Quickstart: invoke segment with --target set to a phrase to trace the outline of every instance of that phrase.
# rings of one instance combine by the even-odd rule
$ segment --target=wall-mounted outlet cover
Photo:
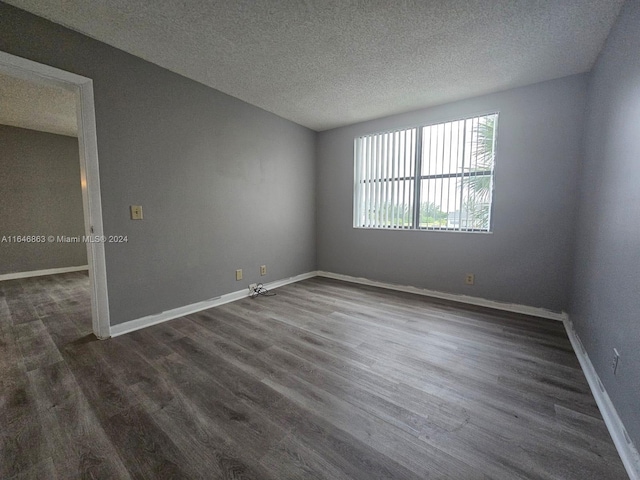
[[[465,284],[470,285],[474,285],[475,279],[475,277],[473,273],[467,273],[465,277]]]
[[[267,269],[266,265],[262,265],[260,268],[260,275],[264,276],[265,275],[267,274]]]
[[[242,269],[238,269],[237,271],[236,269],[236,281],[242,280],[243,276],[242,271]]]

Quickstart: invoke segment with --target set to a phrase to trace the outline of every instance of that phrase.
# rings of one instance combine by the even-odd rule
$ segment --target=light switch
[[[139,220],[143,219],[143,213],[142,206],[136,205],[132,205],[130,206],[131,214],[131,219],[134,220]]]

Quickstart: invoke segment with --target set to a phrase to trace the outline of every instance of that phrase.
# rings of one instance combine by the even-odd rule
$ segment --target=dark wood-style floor
[[[426,298],[316,278],[277,289],[277,296],[246,299],[106,341],[97,341],[91,333],[87,276],[82,273],[0,282],[0,426],[0,479],[142,478],[322,479],[620,479],[627,478],[561,323],[432,301]]]

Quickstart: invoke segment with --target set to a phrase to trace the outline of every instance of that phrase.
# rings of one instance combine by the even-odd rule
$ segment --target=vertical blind
[[[363,136],[355,139],[354,184],[354,227],[373,228],[445,230],[466,231],[490,231],[496,141],[497,113],[449,122]]]

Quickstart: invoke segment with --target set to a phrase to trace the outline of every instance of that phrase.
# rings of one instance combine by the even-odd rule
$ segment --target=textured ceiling
[[[65,90],[47,86],[0,74],[0,124],[71,136],[77,136],[77,126],[74,94]]]
[[[10,3],[90,36],[313,129],[320,130],[543,81],[590,70],[624,1],[618,0],[468,0],[429,1],[351,0],[228,0],[224,1],[126,0],[4,0]]]

